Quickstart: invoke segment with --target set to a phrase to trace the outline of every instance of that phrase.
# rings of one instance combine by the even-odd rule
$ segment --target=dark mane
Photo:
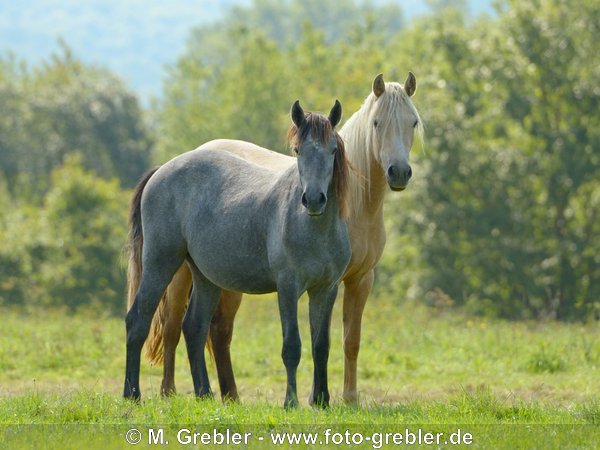
[[[287,134],[287,142],[290,147],[293,148],[298,146],[310,137],[312,137],[322,143],[327,143],[333,134],[335,135],[337,146],[335,154],[332,182],[334,186],[334,191],[339,203],[340,215],[346,219],[348,216],[348,192],[349,162],[346,156],[345,147],[343,140],[339,134],[333,128],[328,118],[319,113],[311,112],[305,114],[305,120],[300,128],[293,124],[289,128]]]

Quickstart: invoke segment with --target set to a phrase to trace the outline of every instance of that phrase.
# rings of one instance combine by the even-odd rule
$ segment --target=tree
[[[84,170],[77,158],[69,158],[63,166],[55,170],[52,175],[53,185],[45,200],[45,209],[49,230],[49,243],[46,257],[41,266],[42,279],[48,290],[49,297],[54,304],[58,298],[70,307],[97,302],[114,311],[122,310],[125,287],[124,274],[121,257],[125,245],[127,208],[128,196],[120,190],[116,179],[104,180]]]
[[[0,68],[4,75],[0,77],[0,171],[8,181],[9,188],[14,192],[20,179],[20,187],[34,187],[36,194],[43,193],[47,187],[51,170],[60,165],[68,153],[79,152],[85,167],[106,178],[117,176],[124,186],[132,186],[140,175],[148,167],[152,142],[143,122],[141,110],[135,96],[126,89],[121,81],[104,69],[88,66],[75,59],[69,50],[63,45],[61,53],[52,55],[49,61],[31,70],[23,67],[19,70],[12,60],[3,61]]]
[[[122,311],[124,302],[125,280],[121,257],[126,238],[127,194],[120,190],[117,179],[105,180],[83,169],[80,156],[69,156],[63,165],[52,172],[50,189],[44,199],[42,208],[11,202],[12,208],[2,216],[0,227],[0,301],[5,304],[16,304],[28,306],[63,306],[74,308],[84,305],[96,304],[110,312]]]
[[[156,112],[159,138],[154,160],[159,163],[214,138],[235,138],[248,140],[275,150],[284,151],[284,133],[289,124],[288,111],[294,100],[299,99],[306,108],[316,110],[330,108],[336,96],[342,100],[346,114],[359,107],[368,91],[373,75],[365,76],[365,70],[381,70],[383,41],[395,34],[402,24],[401,11],[394,5],[373,6],[345,1],[325,5],[321,2],[276,2],[264,0],[255,2],[249,7],[236,7],[223,21],[195,29],[192,33],[186,50],[169,72],[165,87],[165,95]]]
[[[600,171],[597,109],[599,72],[593,57],[593,43],[598,40],[598,9],[589,1],[576,10],[566,1],[555,0],[524,3],[512,2],[498,20],[482,19],[468,26],[456,10],[446,9],[413,28],[402,45],[417,47],[415,54],[429,65],[426,74],[432,83],[420,90],[428,124],[426,181],[415,198],[420,211],[400,221],[400,226],[414,233],[419,239],[425,270],[421,285],[425,292],[444,292],[456,302],[478,311],[514,318],[529,317],[583,318],[598,314],[598,260],[590,254],[590,248],[597,244],[592,231],[600,218],[595,205]]]

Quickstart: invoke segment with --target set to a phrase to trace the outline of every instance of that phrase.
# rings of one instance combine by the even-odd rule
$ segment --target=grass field
[[[230,430],[255,433],[316,431],[322,439],[327,428],[343,433],[347,428],[368,435],[381,432],[404,433],[406,429],[450,433],[458,429],[473,434],[473,446],[480,448],[596,448],[600,439],[600,328],[597,324],[519,323],[472,318],[453,311],[436,310],[414,305],[399,306],[388,300],[371,299],[365,313],[359,368],[360,407],[347,407],[340,401],[343,376],[340,305],[336,304],[329,369],[332,407],[327,411],[314,410],[306,405],[311,386],[312,362],[308,345],[304,345],[298,380],[301,409],[284,411],[285,370],[280,359],[281,335],[275,297],[248,298],[241,307],[234,335],[233,358],[242,404],[224,404],[217,400],[195,400],[183,342],[178,351],[177,396],[166,399],[158,397],[162,369],[143,363],[141,381],[143,401],[139,405],[120,399],[124,366],[124,321],[95,311],[73,315],[58,311],[28,312],[3,310],[0,339],[0,440],[13,448],[38,448],[43,440],[45,448],[81,448],[81,435],[86,435],[86,448],[128,448],[123,434],[134,425],[142,430],[145,442],[148,428],[164,427],[173,445],[178,430],[185,426],[193,430]],[[307,302],[303,299],[300,310],[301,335],[308,342]],[[267,439],[232,448],[260,448],[273,446]],[[320,440],[309,448],[335,447],[335,442]],[[209,367],[214,389],[218,392],[214,367]],[[370,439],[357,447],[377,448]],[[284,444],[277,447],[297,449],[298,445]]]

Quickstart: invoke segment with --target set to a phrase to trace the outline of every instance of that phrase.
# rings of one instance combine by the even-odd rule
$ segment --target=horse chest
[[[383,221],[377,221],[370,224],[356,224],[350,223],[349,234],[352,252],[351,258],[345,273],[345,277],[358,273],[363,273],[373,268],[380,259],[384,249],[386,241],[386,236]]]
[[[330,236],[311,241],[290,240],[286,241],[287,255],[295,255],[290,258],[286,258],[286,265],[294,272],[301,283],[308,287],[323,283],[331,283],[337,281],[342,275],[349,261],[351,253],[347,234],[341,231]]]

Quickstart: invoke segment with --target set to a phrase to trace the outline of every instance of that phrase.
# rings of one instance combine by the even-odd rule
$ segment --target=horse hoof
[[[209,393],[204,393],[196,394],[196,398],[199,400],[214,400],[214,396],[213,396],[212,392],[207,392]]]
[[[232,392],[228,393],[222,394],[222,402],[225,403],[234,403],[239,404],[240,402],[239,396],[237,392]]]
[[[343,394],[343,399],[346,405],[355,406],[357,406],[359,403],[358,393],[355,391],[353,392],[348,392]]]
[[[290,399],[286,399],[284,403],[284,409],[294,409],[298,408],[299,405],[297,399],[292,399],[294,398]]]
[[[320,401],[315,401],[311,400],[310,404],[313,408],[317,409],[328,409],[329,407],[329,402],[327,401],[322,400]]]
[[[329,408],[329,399],[322,396],[315,397],[311,395],[309,399],[309,405],[314,408],[326,409]]]
[[[166,397],[170,397],[176,395],[176,391],[174,387],[172,388],[162,388],[161,391],[161,396]]]
[[[132,402],[139,403],[141,398],[139,391],[137,392],[125,392],[123,396],[126,400],[131,400]]]

